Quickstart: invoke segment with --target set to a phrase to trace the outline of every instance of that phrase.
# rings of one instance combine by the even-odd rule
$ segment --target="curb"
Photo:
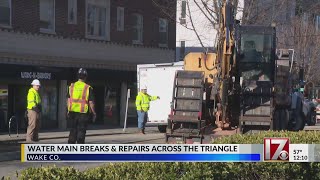
[[[14,147],[13,151],[9,152],[0,152],[0,162],[10,161],[19,160],[21,159],[21,152],[15,150],[19,150],[19,148],[15,149]],[[18,138],[20,139],[5,140],[0,142],[0,146],[2,143],[2,145],[10,143],[11,144],[17,144],[24,143],[25,139],[23,138]],[[124,133],[106,133],[94,134],[90,134],[86,135],[86,137],[93,136],[113,135],[118,134],[131,134],[134,132],[126,132]],[[38,140],[42,141],[40,140],[58,139],[68,138],[68,136],[57,136],[55,137],[47,137],[41,138]]]
[[[15,148],[16,147],[12,148],[10,152],[0,152],[0,162],[9,161],[20,160],[21,158],[21,153],[19,147]],[[118,132],[120,131],[116,132],[97,133],[87,134],[86,137],[101,136],[128,134],[134,134],[137,132],[133,130],[130,131],[128,131],[122,132],[124,131]],[[0,145],[13,144],[22,144],[25,142],[25,138],[19,138],[17,139],[8,139],[1,141],[0,140]],[[59,136],[51,136],[40,138],[39,137],[40,142],[41,140],[58,139],[68,138],[68,135],[61,135]],[[132,142],[127,142],[130,143],[134,143]]]
[[[111,135],[124,134],[133,134],[136,132],[131,132],[125,131],[127,132],[122,132],[106,133],[97,133],[87,134],[86,137],[97,136]],[[21,138],[13,139],[7,139],[0,141],[0,144],[13,143],[18,143],[20,141],[25,141],[25,137]],[[68,138],[69,136],[70,135],[66,135],[62,136],[56,136],[39,138],[39,140],[44,140],[55,139],[59,139]]]
[[[12,151],[14,152],[10,152],[0,153],[0,162],[7,161],[20,160],[21,158],[21,152],[19,151]]]

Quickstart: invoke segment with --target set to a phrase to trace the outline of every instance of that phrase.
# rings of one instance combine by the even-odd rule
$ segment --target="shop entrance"
[[[26,129],[27,125],[25,119],[24,120],[24,115],[26,107],[26,99],[28,88],[27,86],[18,85],[0,85],[0,132],[8,132],[8,127],[10,118],[14,116],[15,120],[12,121],[11,126],[11,131],[16,131],[17,123],[18,123],[19,130]]]
[[[96,123],[94,124],[103,124],[104,112],[104,98],[100,98],[105,96],[105,87],[103,86],[93,86],[93,90],[95,102],[95,109],[97,114]]]
[[[104,124],[106,124],[108,126],[119,126],[120,124],[120,116],[119,118],[120,110],[120,89],[118,88],[106,87],[105,92],[106,92],[105,94],[104,113]]]
[[[8,126],[8,86],[4,85],[0,85],[0,132],[3,132],[7,130]]]
[[[27,105],[27,96],[30,85],[21,84],[5,85],[0,85],[0,132],[8,132],[8,127],[10,118],[14,116],[15,120],[12,121],[11,126],[11,131],[16,131],[17,124],[18,122],[19,131],[26,131],[27,125],[27,121],[24,117]],[[57,114],[57,88],[55,83],[49,84],[51,83],[42,83],[45,85],[40,87],[40,94],[42,101],[42,107],[41,130],[46,129],[52,129],[58,127]]]
[[[13,116],[15,116],[15,121],[12,122],[12,129],[11,130],[15,129],[16,125],[17,122],[18,124],[19,130],[26,130],[27,126],[27,121],[24,117],[25,112],[26,110],[27,100],[26,96],[27,97],[28,90],[30,87],[26,85],[9,85],[9,115],[11,115],[7,118],[9,119]]]

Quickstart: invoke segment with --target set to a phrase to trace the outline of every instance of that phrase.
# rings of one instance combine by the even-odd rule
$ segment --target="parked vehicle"
[[[140,88],[146,86],[148,90],[148,94],[161,97],[156,101],[151,102],[150,110],[148,112],[148,118],[146,126],[158,126],[159,131],[163,133],[165,132],[168,124],[168,116],[171,110],[171,103],[173,90],[173,86],[175,74],[177,70],[184,70],[183,61],[179,62],[172,63],[152,64],[141,64],[137,65],[137,87],[139,92]]]

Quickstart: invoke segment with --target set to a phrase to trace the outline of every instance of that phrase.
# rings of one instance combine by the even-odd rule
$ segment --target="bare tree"
[[[314,24],[308,21],[307,23],[303,17],[295,17],[292,21],[292,25],[287,30],[288,33],[286,33],[287,38],[293,40],[291,41],[295,43],[291,46],[295,49],[295,57],[298,63],[298,67],[304,69],[304,78],[306,82],[318,83],[320,79],[320,73],[318,69],[320,64],[319,65],[320,45],[320,35],[317,31],[317,29]]]
[[[244,9],[237,9],[238,0],[229,0],[234,6],[234,16],[241,10],[243,14],[242,21],[242,25],[276,25],[277,43],[277,48],[288,48],[295,50],[295,56],[294,58],[298,64],[296,71],[300,68],[304,69],[305,80],[308,82],[318,83],[320,80],[320,72],[318,69],[320,62],[319,58],[320,52],[320,36],[314,24],[315,20],[312,15],[306,21],[306,17],[300,12],[307,12],[310,14],[320,14],[320,3],[315,0],[303,1],[281,0],[244,0]],[[187,6],[186,12],[186,17],[189,23],[183,24],[185,28],[193,31],[202,47],[206,48],[203,42],[206,37],[199,32],[199,28],[207,28],[208,31],[216,31],[217,33],[215,44],[210,45],[213,48],[217,47],[223,34],[219,34],[219,27],[221,19],[221,12],[222,0],[186,0]],[[168,1],[167,4],[163,5],[162,0],[152,0],[154,4],[170,17],[172,21],[176,21],[175,17],[176,10],[172,11],[173,3],[177,3],[174,1]],[[195,24],[197,17],[195,17],[196,11],[201,11],[206,21],[210,22],[206,27],[202,26],[198,28]],[[196,6],[198,10],[191,9],[191,4]]]
[[[205,52],[207,47],[204,42],[205,38],[206,38],[205,34],[201,34],[199,30],[205,28],[209,31],[213,31],[217,32],[216,41],[215,43],[210,45],[210,49],[212,50],[217,46],[218,40],[220,35],[218,29],[220,24],[221,14],[221,8],[222,4],[220,4],[224,1],[218,0],[185,0],[186,2],[186,9],[187,13],[186,14],[186,18],[189,23],[181,24],[183,27],[189,30],[193,31],[202,47],[203,47]],[[170,7],[166,7],[162,5],[161,4],[162,0],[152,0],[154,4],[170,17],[174,17],[173,15],[169,13],[170,11]],[[196,14],[201,11],[202,16],[206,18],[202,21],[205,22],[205,21],[210,23],[203,23],[203,26],[197,26],[196,27],[195,22],[197,19]],[[237,9],[238,0],[229,0],[230,2],[231,3],[235,5],[234,8]],[[181,5],[179,0],[177,5]],[[176,3],[175,1],[171,1],[171,3]],[[175,22],[179,24],[181,23],[179,22]],[[234,11],[235,13],[238,11]],[[179,16],[178,13],[177,16]]]
[[[245,0],[245,4],[243,18],[243,24],[267,25],[276,24],[277,44],[277,48],[288,48],[295,50],[294,60],[298,63],[295,70],[294,68],[295,74],[298,74],[300,68],[304,70],[304,79],[307,83],[311,82],[314,84],[320,82],[320,72],[318,69],[319,65],[320,45],[320,35],[316,27],[314,15],[319,14],[320,16],[320,11],[319,2],[311,0],[309,1],[295,1],[298,3],[288,0]]]

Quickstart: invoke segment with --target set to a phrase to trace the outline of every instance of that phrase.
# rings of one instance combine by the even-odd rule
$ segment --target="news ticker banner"
[[[320,162],[320,144],[290,144],[288,138],[266,138],[263,144],[21,144],[21,161],[24,162],[107,162],[260,162],[269,161],[298,162]]]

